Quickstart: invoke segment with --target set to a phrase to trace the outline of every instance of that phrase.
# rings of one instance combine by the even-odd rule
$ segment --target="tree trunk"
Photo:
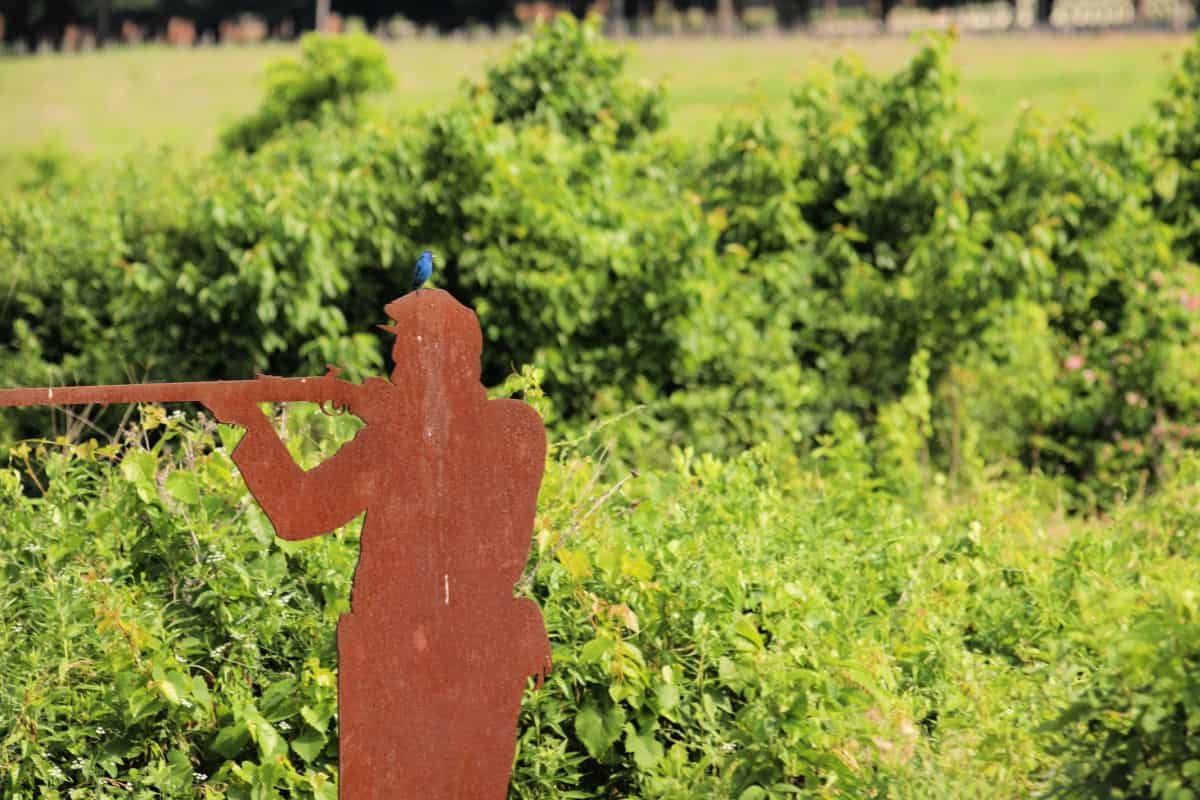
[[[113,0],[97,0],[96,5],[96,47],[104,47],[108,42],[108,37],[112,36],[113,28]]]
[[[626,0],[610,0],[607,9],[607,24],[609,35],[615,38],[619,38],[625,35],[627,31],[626,14]]]
[[[315,19],[315,30],[318,32],[324,32],[331,11],[330,4],[330,0],[317,0],[316,4]]]
[[[589,0],[572,0],[566,3],[567,9],[577,20],[583,20],[587,17],[589,9],[592,4]],[[493,18],[488,21],[488,24],[494,27],[499,12],[489,12]]]
[[[15,45],[19,44],[28,50],[30,42],[33,38],[30,25],[28,4],[17,5],[13,2],[5,6],[3,12],[5,16],[6,38]]]
[[[888,18],[893,10],[898,4],[898,0],[881,0],[879,5],[880,11],[879,21],[881,26],[886,30],[887,28]]]
[[[812,0],[774,0],[773,4],[776,12],[776,16],[780,27],[784,30],[791,30],[797,27],[807,27],[811,20]]]
[[[652,35],[654,31],[653,0],[640,0],[636,3],[637,9],[637,32],[638,36],[643,36]]]
[[[718,0],[717,5],[717,25],[719,34],[725,36],[733,35],[736,31],[736,14],[734,4],[734,0]]]
[[[1143,23],[1147,18],[1146,0],[1133,0],[1133,8],[1136,20]]]
[[[1051,22],[1052,13],[1053,13],[1054,0],[1037,0],[1036,9],[1036,22],[1039,27],[1049,27]]]

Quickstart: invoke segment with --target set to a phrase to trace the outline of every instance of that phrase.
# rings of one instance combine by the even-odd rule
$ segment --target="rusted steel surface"
[[[336,380],[337,369],[330,366],[330,371],[323,377],[281,378],[262,375],[252,380],[132,384],[93,386],[74,386],[12,389],[0,390],[0,407],[78,405],[84,404],[155,403],[198,402],[210,406],[222,397],[253,398],[255,402],[306,402],[330,403],[344,408],[359,387],[345,381]]]
[[[440,289],[415,291],[385,306],[395,336],[392,379],[372,378],[358,386],[335,378],[265,379],[208,384],[221,389],[168,399],[203,401],[219,419],[247,428],[233,456],[253,494],[282,538],[298,541],[332,531],[366,512],[349,613],[342,616],[338,629],[339,677],[340,800],[501,800],[506,794],[516,746],[516,723],[523,691],[530,675],[541,680],[551,667],[549,644],[538,606],[512,594],[527,558],[546,451],[545,427],[534,409],[516,400],[488,400],[480,379],[481,331],[474,313]],[[308,472],[298,468],[257,403],[299,399],[328,400],[344,406],[366,423],[356,436],[326,462]],[[132,387],[94,387],[100,394],[61,402],[130,402]],[[287,397],[270,397],[263,384],[293,387]],[[322,390],[300,398],[300,379]]]

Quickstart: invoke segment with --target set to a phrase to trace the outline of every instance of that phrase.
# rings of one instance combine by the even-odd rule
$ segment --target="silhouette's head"
[[[393,352],[396,378],[408,374],[416,367],[425,373],[438,368],[454,382],[478,383],[480,379],[480,361],[482,350],[482,335],[475,313],[443,290],[429,289],[405,295],[384,307],[393,324],[382,326],[396,336]]]

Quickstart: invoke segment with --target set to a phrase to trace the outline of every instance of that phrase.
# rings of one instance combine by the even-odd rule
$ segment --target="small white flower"
[[[104,736],[107,731],[103,726],[98,726],[96,729],[96,734],[99,736]]]
[[[290,724],[286,721],[281,721],[278,726],[281,731],[287,732],[291,730]]]
[[[84,768],[86,764],[82,758],[77,758],[71,763],[71,768],[76,770],[80,770]]]
[[[208,777],[205,773],[199,772],[194,772],[194,777],[197,782],[201,782],[206,781]]]
[[[181,706],[185,708],[190,708],[194,705],[188,700],[184,698],[181,702]]]

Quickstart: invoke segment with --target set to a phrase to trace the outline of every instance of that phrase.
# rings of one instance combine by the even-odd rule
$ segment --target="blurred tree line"
[[[606,0],[560,0],[543,3],[523,3],[518,0],[0,0],[0,38],[9,43],[23,41],[30,50],[42,41],[59,42],[69,25],[93,31],[99,44],[119,38],[122,25],[128,21],[141,27],[149,37],[162,37],[172,17],[190,20],[200,35],[207,33],[216,38],[222,21],[252,14],[260,18],[272,32],[287,31],[294,35],[314,28],[319,13],[330,8],[343,17],[360,17],[369,29],[398,15],[419,26],[432,26],[445,33],[473,23],[492,26],[518,21],[519,5],[555,6],[582,17],[591,9],[601,10],[619,30],[631,27],[625,23],[652,18],[657,7],[665,4],[679,11],[699,8],[714,16],[719,33],[735,33],[742,13],[752,6],[771,7],[778,25],[785,30],[805,27],[816,10],[831,7],[864,9],[869,15],[882,19],[901,4],[933,9],[964,4],[965,0]],[[1036,0],[1035,8],[1038,24],[1049,24],[1055,0]],[[1130,0],[1139,11],[1145,0]]]

